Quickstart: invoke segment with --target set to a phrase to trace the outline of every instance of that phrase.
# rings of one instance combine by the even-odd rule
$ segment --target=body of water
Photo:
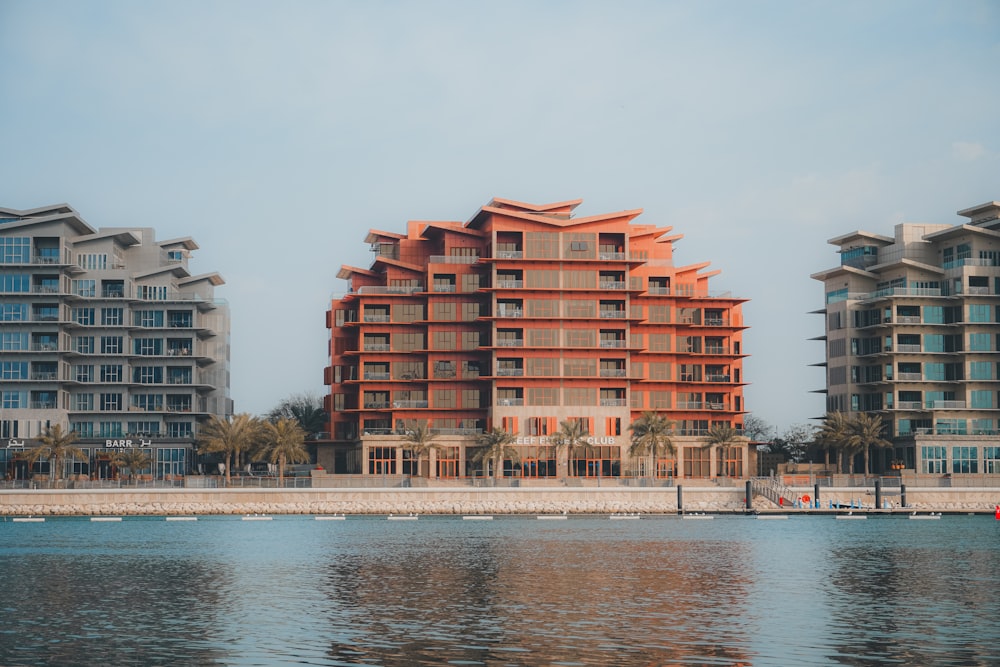
[[[498,517],[491,522],[439,516],[392,522],[384,517],[349,517],[341,522],[277,516],[269,521],[245,521],[238,517],[202,517],[196,522],[133,517],[117,522],[49,518],[45,523],[0,522],[0,665],[800,665],[999,665],[1000,657],[1000,522],[985,516],[947,516],[928,522],[897,516],[847,522],[823,515],[769,521],[739,516],[694,520],[669,517],[614,521],[604,517],[539,520],[534,517]]]

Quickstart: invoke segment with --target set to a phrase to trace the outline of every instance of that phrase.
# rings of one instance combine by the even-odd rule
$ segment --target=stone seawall
[[[460,489],[430,488],[344,489],[224,489],[0,490],[0,516],[58,515],[97,516],[258,514],[483,514],[614,514],[618,513],[671,514],[678,512],[676,487],[567,489],[493,488]],[[907,489],[907,508],[917,510],[990,512],[1000,501],[1000,488],[924,489]],[[686,487],[681,494],[685,512],[741,512],[744,508],[744,487]],[[874,509],[874,496],[869,488],[822,488],[820,510],[828,507],[829,500],[842,505],[853,503]],[[758,495],[753,500],[754,510],[776,510],[776,506]],[[895,496],[888,492],[884,498],[900,509],[898,489]],[[801,495],[811,495],[812,488],[794,489]]]

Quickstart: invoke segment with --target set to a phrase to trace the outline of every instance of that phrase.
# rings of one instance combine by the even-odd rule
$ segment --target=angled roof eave
[[[67,204],[57,204],[48,206],[24,210],[9,208],[0,208],[0,215],[10,215],[19,219],[14,222],[3,223],[5,228],[15,228],[57,221],[63,221],[70,225],[77,233],[83,236],[93,234],[98,231],[79,216],[78,212]]]
[[[102,240],[111,239],[125,246],[141,245],[141,239],[132,231],[117,229],[112,230],[100,230],[93,234],[77,238],[73,240],[74,244],[88,243]]]
[[[340,279],[350,279],[354,273],[355,274],[364,275],[370,277],[376,277],[380,274],[369,269],[365,269],[348,265],[342,265],[337,274],[336,277]]]
[[[827,240],[828,244],[841,246],[854,239],[872,241],[876,241],[887,245],[895,243],[895,238],[861,230],[857,230],[852,232],[836,237]]]
[[[183,280],[178,281],[178,285],[188,285],[199,282],[210,282],[212,285],[217,286],[225,284],[225,281],[219,272],[211,272],[192,276]]]
[[[927,264],[905,257],[894,261],[870,267],[873,272],[883,272],[895,266],[904,266],[916,268],[932,273],[940,275],[944,274],[943,268]]]
[[[374,244],[381,238],[398,240],[402,240],[406,238],[406,235],[397,233],[383,231],[374,229],[370,229],[365,239],[365,243]]]
[[[482,230],[470,228],[460,223],[453,223],[429,221],[410,221],[425,225],[421,232],[421,236],[427,236],[430,231],[447,232],[451,232],[469,235],[478,238],[485,238],[488,236],[486,232]]]
[[[135,273],[133,275],[133,279],[141,279],[150,277],[161,274],[170,273],[179,278],[185,278],[191,275],[189,271],[179,264],[174,264],[174,265],[159,267],[152,269]]]
[[[157,242],[158,245],[164,248],[181,245],[184,249],[189,251],[198,250],[199,247],[195,241],[190,237],[182,237],[178,238]]]
[[[814,273],[810,275],[810,278],[820,281],[835,277],[841,274],[851,274],[871,279],[876,279],[878,275],[852,266],[843,265],[837,267]]]

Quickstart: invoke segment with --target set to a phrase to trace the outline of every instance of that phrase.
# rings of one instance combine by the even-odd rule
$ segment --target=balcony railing
[[[496,341],[496,347],[522,347],[524,343],[523,339],[502,339]]]
[[[917,353],[921,352],[921,346],[918,344],[900,344],[896,346],[896,351],[902,353]]]
[[[625,253],[617,252],[599,252],[599,260],[606,261],[624,261],[626,257]]]
[[[364,380],[373,380],[382,381],[390,379],[390,372],[364,372]]]
[[[913,373],[899,372],[896,377],[898,381],[918,381],[922,380],[922,373]]]
[[[729,348],[725,346],[705,346],[705,354],[716,355],[729,354]]]
[[[456,284],[434,284],[432,291],[438,293],[451,293],[456,292]]]
[[[706,376],[706,381],[711,382],[723,382],[727,383],[731,381],[731,376],[723,374],[711,374]]]
[[[364,401],[364,409],[376,410],[387,409],[390,407],[390,403],[387,401]]]
[[[626,283],[623,281],[605,281],[599,283],[599,288],[603,290],[626,290]]]
[[[524,368],[498,368],[496,372],[496,376],[523,376],[524,372]]]
[[[523,309],[513,308],[497,308],[497,317],[506,318],[523,318]]]
[[[698,410],[702,409],[703,403],[699,401],[681,401],[677,403],[677,409]]]
[[[50,381],[58,379],[58,374],[55,370],[50,372],[35,372],[31,373],[31,380]]]
[[[601,398],[599,402],[600,406],[605,407],[622,407],[626,406],[626,399],[622,398]]]
[[[898,401],[896,404],[898,410],[921,410],[923,406],[921,401]]]
[[[524,398],[497,398],[497,406],[523,406],[524,402]]]
[[[928,409],[965,409],[966,405],[966,401],[942,400],[935,400],[931,401],[927,401],[925,404]]]
[[[369,352],[385,352],[390,351],[391,348],[390,344],[374,343],[365,343],[363,349],[364,351]]]
[[[601,319],[624,319],[628,316],[625,310],[602,310],[599,314]]]
[[[463,255],[459,256],[431,255],[429,258],[429,263],[450,264],[472,264],[479,260],[479,257],[474,255],[470,256]]]
[[[502,251],[497,251],[495,257],[498,259],[519,259],[523,258],[523,251],[517,250],[500,250]]]
[[[655,286],[651,285],[647,287],[647,293],[653,295],[670,295],[670,288],[663,286]]]
[[[363,286],[358,289],[358,294],[383,294],[408,295],[423,291],[423,286]]]
[[[625,348],[627,345],[625,340],[601,340],[599,344],[599,348]]]
[[[404,400],[392,401],[393,408],[401,409],[424,408],[428,408],[428,400]]]
[[[367,311],[364,315],[364,322],[369,323],[385,323],[390,321],[390,315],[387,313],[367,313]]]
[[[600,369],[600,377],[626,377],[627,371],[623,368],[614,368],[610,369]]]
[[[523,280],[497,280],[495,286],[500,289],[518,289],[523,288]]]

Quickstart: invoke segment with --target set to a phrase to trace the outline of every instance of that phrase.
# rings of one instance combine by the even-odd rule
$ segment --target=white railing
[[[523,287],[523,280],[497,280],[495,287],[502,289],[518,289]]]
[[[523,398],[497,398],[497,406],[523,406]]]

